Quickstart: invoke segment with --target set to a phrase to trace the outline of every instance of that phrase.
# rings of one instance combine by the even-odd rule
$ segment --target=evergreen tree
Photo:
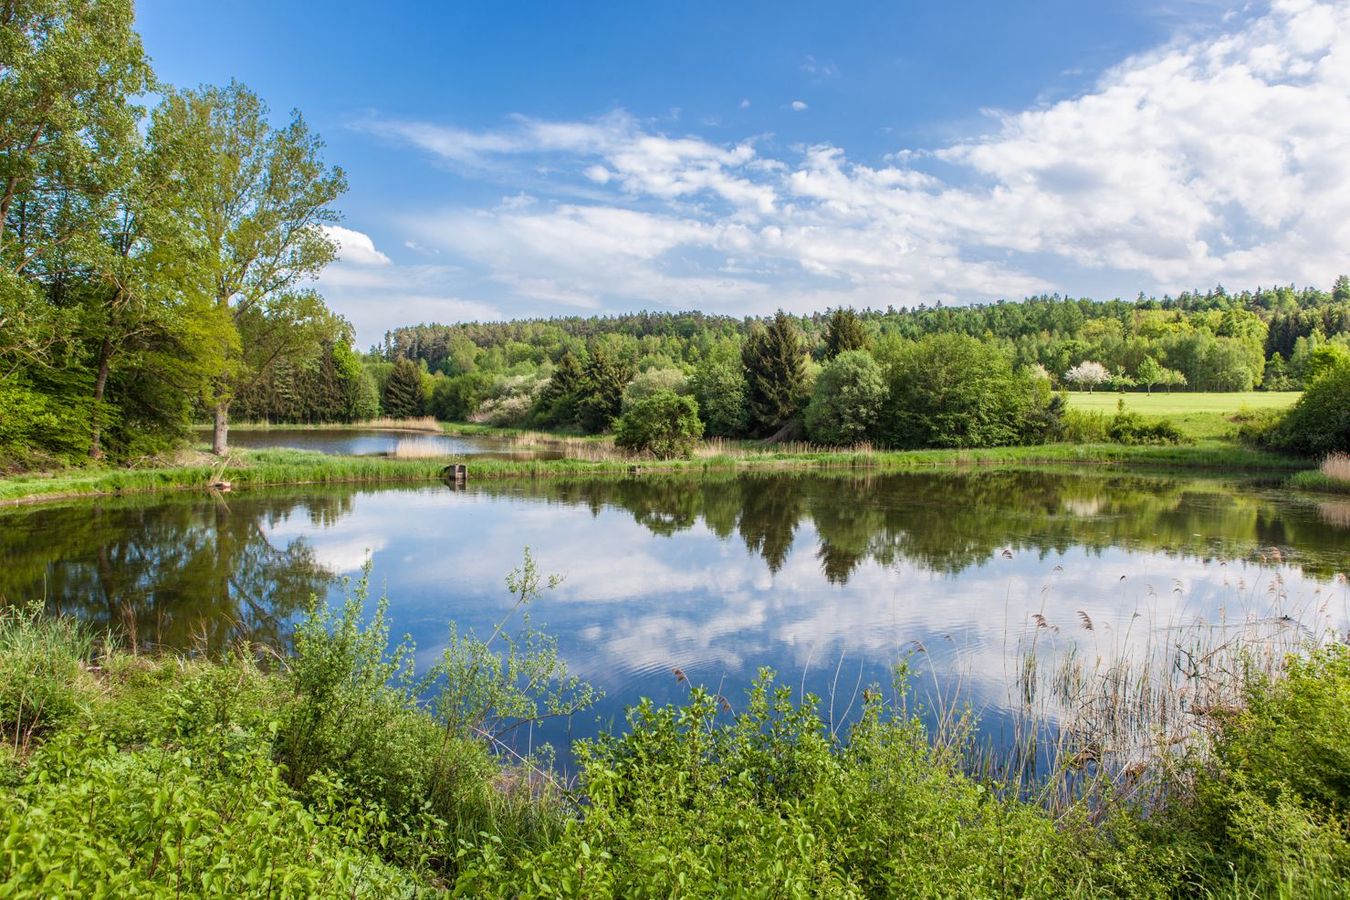
[[[578,393],[578,420],[583,429],[590,433],[599,433],[609,429],[622,410],[623,390],[634,374],[631,364],[617,358],[604,344],[597,344],[592,351],[585,369],[581,387]]]
[[[857,315],[852,309],[841,308],[835,310],[827,320],[824,336],[824,355],[827,360],[831,360],[846,352],[865,349],[867,344],[867,335]]]
[[[398,419],[415,417],[423,414],[424,400],[421,372],[418,366],[409,359],[404,358],[396,362],[385,387],[383,398],[383,410],[385,415]]]
[[[752,427],[765,434],[771,434],[795,417],[802,408],[805,390],[806,356],[801,336],[790,317],[780,310],[767,326],[754,328],[743,345],[742,362],[745,371],[747,408]]]
[[[539,400],[537,416],[542,425],[563,425],[575,423],[577,416],[577,395],[583,384],[585,377],[582,366],[570,349],[559,359],[549,380],[543,389]]]

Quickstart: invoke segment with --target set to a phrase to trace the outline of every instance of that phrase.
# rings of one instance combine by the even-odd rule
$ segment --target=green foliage
[[[1294,406],[1285,416],[1279,427],[1264,437],[1277,447],[1306,455],[1320,457],[1336,452],[1350,452],[1350,359],[1346,359],[1324,372],[1310,384]]]
[[[865,349],[868,342],[867,334],[855,311],[847,308],[838,308],[826,320],[824,335],[824,358],[831,361],[843,353]]]
[[[900,349],[889,370],[889,399],[879,427],[891,445],[906,448],[937,447],[988,447],[1042,442],[1058,431],[1058,408],[1046,382],[1027,371],[1014,372],[1009,358],[995,346],[964,335],[931,335]]]
[[[1275,681],[1254,678],[1249,685],[1246,709],[1224,719],[1212,760],[1195,768],[1194,801],[1170,809],[1165,820],[1174,833],[1161,836],[1184,842],[1195,861],[1194,879],[1210,890],[1244,896],[1341,897],[1350,878],[1350,651],[1343,645],[1316,652],[1309,660],[1292,660],[1285,676]]]
[[[675,893],[688,896],[1149,896],[1165,892],[1167,852],[1134,867],[1111,829],[1093,830],[1073,821],[1061,829],[1038,808],[1002,798],[961,774],[957,758],[931,748],[919,721],[891,715],[874,691],[847,741],[835,740],[808,697],[799,706],[763,672],[744,709],[731,716],[729,701],[694,688],[685,706],[657,708],[646,700],[629,712],[627,734],[604,737],[579,749],[587,810],[549,847],[512,859],[485,839],[464,850],[465,864],[456,890],[468,895],[647,897]]]
[[[76,398],[59,387],[55,379],[45,379],[44,390],[32,384],[25,378],[17,376],[7,380],[0,380],[0,408],[5,412],[0,417],[0,472],[13,469],[35,468],[53,464],[66,464],[77,459],[86,447],[86,424],[71,413],[81,406]]]
[[[567,426],[576,424],[578,416],[578,399],[584,380],[583,369],[576,356],[570,350],[563,353],[553,371],[548,382],[541,391],[536,416],[538,423],[547,426]]]
[[[692,397],[678,395],[670,390],[660,390],[631,404],[615,424],[615,446],[639,453],[648,453],[659,459],[690,458],[704,428],[698,414],[698,404]]]
[[[452,624],[449,639],[439,662],[424,677],[419,694],[434,694],[430,708],[448,732],[467,740],[485,738],[495,743],[523,725],[551,718],[569,717],[593,705],[601,696],[595,689],[569,673],[566,663],[558,656],[556,640],[531,626],[527,607],[539,599],[543,590],[555,588],[562,580],[556,576],[543,579],[527,547],[522,566],[507,575],[506,585],[516,602],[485,641],[472,633],[462,634]],[[523,610],[518,628],[507,628],[516,613]]]
[[[1176,425],[1165,419],[1149,419],[1137,413],[1126,411],[1122,409],[1107,423],[1106,436],[1111,442],[1127,445],[1150,444],[1177,444],[1186,442],[1187,438]]]
[[[691,378],[690,383],[708,434],[723,437],[739,436],[747,431],[747,418],[745,402],[746,382],[739,349],[730,341],[717,346],[698,363]]]
[[[385,385],[382,400],[382,408],[385,415],[394,418],[414,418],[424,414],[423,386],[421,372],[416,363],[408,359],[401,359],[396,362]]]
[[[433,390],[428,406],[430,413],[439,419],[449,421],[468,421],[488,393],[493,383],[492,376],[476,371],[438,379]]]
[[[639,373],[624,387],[622,408],[625,412],[638,402],[663,392],[684,395],[690,393],[688,378],[681,369],[670,367],[648,369]]]
[[[0,740],[14,747],[27,746],[31,739],[59,725],[75,713],[79,707],[82,693],[82,664],[89,658],[91,642],[88,632],[73,621],[46,619],[39,608],[0,607]]]
[[[581,385],[577,393],[577,415],[580,426],[588,433],[600,433],[610,429],[615,419],[621,414],[624,388],[633,377],[634,371],[630,362],[618,356],[605,344],[599,343],[592,349],[589,359],[584,368]]]
[[[752,428],[762,434],[771,434],[793,419],[800,411],[806,400],[806,355],[800,332],[790,317],[780,310],[766,326],[753,328],[747,336],[742,349],[742,363],[745,375],[747,412]]]
[[[847,350],[836,355],[824,366],[815,383],[811,399],[805,411],[805,421],[808,437],[813,441],[826,444],[841,445],[855,444],[873,436],[886,396],[886,388],[881,369],[871,355],[861,350]]]

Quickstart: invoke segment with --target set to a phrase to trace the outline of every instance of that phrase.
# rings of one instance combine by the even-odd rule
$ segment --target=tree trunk
[[[218,456],[224,456],[228,450],[228,403],[218,403],[214,408],[214,423],[212,453]]]
[[[101,446],[101,413],[113,350],[112,340],[105,335],[100,349],[98,370],[94,388],[89,458],[100,461],[104,456]]]

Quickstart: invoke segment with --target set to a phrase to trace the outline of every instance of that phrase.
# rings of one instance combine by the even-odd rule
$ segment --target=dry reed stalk
[[[450,455],[446,447],[438,439],[422,437],[418,438],[402,439],[398,441],[390,455],[395,458],[402,459],[432,459]]]
[[[443,430],[439,422],[432,415],[414,418],[399,419],[383,417],[353,423],[348,427],[356,429],[369,429],[417,431],[440,434]]]
[[[1350,484],[1350,453],[1336,452],[1329,455],[1324,459],[1320,467],[1321,473],[1328,478],[1338,482]]]
[[[1330,610],[1332,596],[1319,589],[1307,600],[1291,603],[1277,571],[1261,598],[1253,587],[1239,601],[1245,607],[1235,619],[1221,612],[1218,621],[1182,617],[1179,611],[1160,621],[1147,613],[1136,613],[1124,628],[1089,628],[1086,613],[1078,610],[1078,628],[1058,628],[1041,613],[1031,613],[1015,647],[1018,663],[1008,685],[1007,709],[1012,710],[1010,741],[974,742],[957,708],[970,712],[968,700],[951,694],[936,696],[934,746],[951,747],[965,742],[965,765],[971,772],[1017,796],[1037,801],[1056,815],[1084,802],[1090,810],[1101,809],[1107,796],[1154,806],[1182,787],[1183,760],[1208,753],[1212,736],[1226,719],[1243,711],[1251,678],[1278,679],[1291,658],[1344,639],[1345,610]]]

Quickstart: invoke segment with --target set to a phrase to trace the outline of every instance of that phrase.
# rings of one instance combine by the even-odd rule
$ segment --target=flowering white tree
[[[1069,369],[1064,375],[1064,380],[1081,388],[1085,386],[1090,394],[1094,387],[1110,380],[1111,374],[1105,366],[1097,362],[1091,361],[1085,361]]]

